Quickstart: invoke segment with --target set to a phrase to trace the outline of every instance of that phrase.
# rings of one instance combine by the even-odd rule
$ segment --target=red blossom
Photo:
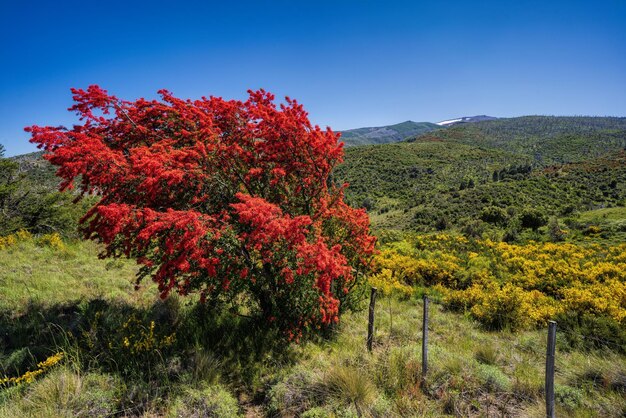
[[[295,100],[289,99],[277,107],[273,95],[262,90],[250,92],[247,101],[226,100],[216,97],[182,101],[165,90],[160,90],[161,100],[121,101],[96,85],[86,89],[72,89],[75,104],[71,108],[83,122],[70,130],[62,127],[29,127],[33,142],[46,151],[45,158],[58,167],[57,173],[63,180],[61,188],[79,187],[79,192],[100,195],[100,202],[82,219],[84,234],[107,245],[104,256],[126,256],[135,258],[143,266],[138,280],[148,276],[158,283],[161,296],[165,297],[173,290],[182,294],[199,292],[202,300],[232,300],[240,294],[256,300],[263,317],[293,331],[292,338],[299,339],[303,328],[315,328],[335,322],[350,290],[374,251],[374,239],[369,233],[369,219],[364,211],[351,208],[343,200],[343,187],[336,187],[328,182],[332,170],[343,158],[343,144],[338,142],[339,134],[311,125],[306,112]]]

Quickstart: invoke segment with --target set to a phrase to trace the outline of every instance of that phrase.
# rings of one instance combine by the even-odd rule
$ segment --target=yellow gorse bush
[[[64,250],[65,246],[61,237],[58,233],[53,233],[51,234],[47,234],[43,235],[37,240],[37,244],[43,246],[47,246],[53,248],[57,250]]]
[[[123,324],[122,331],[124,335],[121,342],[121,347],[128,350],[132,354],[138,354],[160,349],[171,346],[175,341],[175,333],[163,336],[156,335],[155,330],[156,326],[155,321],[150,321],[149,327],[144,326],[142,322],[133,315]]]
[[[549,319],[560,313],[589,314],[605,316],[626,326],[626,244],[614,245],[581,245],[570,243],[544,243],[532,242],[522,245],[486,240],[471,241],[464,237],[448,234],[431,234],[414,237],[385,246],[376,257],[376,271],[371,280],[373,284],[383,282],[392,287],[418,285],[435,287],[450,308],[464,311],[488,327],[519,329],[542,325]]]
[[[63,359],[64,353],[60,352],[49,357],[45,360],[37,364],[37,369],[31,371],[27,371],[22,375],[18,377],[8,377],[0,378],[0,387],[12,385],[27,384],[32,383],[36,378],[44,373]]]
[[[4,250],[11,247],[16,245],[21,242],[32,240],[32,234],[25,230],[21,230],[17,232],[6,236],[0,236],[0,250]]]
[[[370,285],[377,288],[381,292],[386,295],[395,294],[405,297],[409,297],[414,293],[414,288],[399,280],[398,278],[391,269],[384,268],[378,273],[370,276],[369,281]]]
[[[122,326],[118,325],[123,319],[116,320],[113,329],[102,311],[97,311],[87,327],[82,330],[80,343],[91,351],[97,352],[105,350],[115,358],[116,362],[135,361],[139,358],[147,359],[154,358],[154,352],[171,347],[176,343],[176,332],[169,333],[167,325],[158,323],[154,321],[139,317],[134,313],[130,313],[123,321]]]
[[[555,301],[537,290],[527,291],[511,283],[501,286],[494,282],[483,285],[474,285],[467,289],[461,290],[439,289],[445,295],[444,302],[454,308],[468,310],[473,317],[489,328],[496,329],[508,328],[513,330],[526,328],[536,325],[545,323],[558,312]]]
[[[65,246],[61,237],[58,233],[44,234],[35,239],[35,237],[29,232],[25,230],[20,230],[12,234],[5,236],[0,236],[0,251],[5,250],[18,244],[24,242],[30,242],[34,241],[37,245],[50,247],[57,250],[64,250]]]

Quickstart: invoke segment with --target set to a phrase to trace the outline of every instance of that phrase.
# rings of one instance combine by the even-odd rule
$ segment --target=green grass
[[[65,242],[65,250],[58,250],[52,247],[38,245],[32,240],[19,243],[15,246],[0,252],[0,310],[11,309],[17,314],[30,303],[36,303],[48,306],[81,299],[87,300],[99,298],[110,300],[123,300],[129,302],[134,302],[146,296],[151,299],[154,294],[143,291],[138,293],[133,292],[134,284],[132,279],[138,268],[134,261],[121,259],[113,260],[98,260],[100,248],[93,242]]]
[[[376,335],[373,354],[369,354],[365,348],[366,326],[366,312],[345,315],[336,340],[322,344],[304,344],[297,368],[283,370],[279,383],[270,390],[276,410],[300,411],[305,408],[324,410],[328,416],[358,410],[351,401],[358,396],[372,398],[367,409],[361,412],[366,416],[415,416],[470,415],[541,416],[543,373],[545,365],[545,331],[531,331],[516,333],[484,331],[467,318],[444,311],[439,305],[431,305],[429,372],[423,384],[421,372],[421,301],[414,299],[406,301],[383,298],[378,301]],[[625,357],[607,352],[594,354],[573,351],[560,344],[557,350],[557,408],[560,416],[619,416],[626,411],[626,402],[619,382],[626,376]],[[337,379],[342,382],[339,398],[327,393],[326,387]],[[317,390],[307,390],[291,383],[303,374],[306,370],[307,388],[317,387]],[[301,409],[293,400],[299,400]],[[605,368],[615,368],[612,373]]]
[[[606,208],[590,211],[583,212],[579,214],[579,219],[584,222],[596,222],[600,221],[609,223],[610,222],[617,222],[626,220],[626,207],[614,207],[612,208]]]
[[[542,416],[543,401],[542,389],[545,354],[545,330],[518,332],[487,332],[466,316],[445,311],[440,305],[431,304],[429,373],[424,380],[421,371],[421,340],[422,302],[418,299],[379,298],[377,305],[374,352],[365,350],[367,311],[347,313],[333,336],[288,347],[276,343],[275,335],[262,329],[244,317],[212,313],[176,297],[164,302],[158,301],[154,287],[136,293],[133,289],[135,266],[126,261],[97,260],[98,247],[93,244],[76,242],[61,251],[27,242],[0,252],[0,302],[0,326],[6,333],[0,336],[0,373],[14,376],[36,368],[37,362],[62,349],[66,354],[64,362],[30,384],[0,390],[0,417],[113,415],[184,416],[194,411],[205,411],[207,416],[233,416],[247,413],[268,416],[340,417],[361,416],[381,417],[467,415]],[[626,358],[610,351],[578,351],[570,348],[565,339],[557,337],[557,413],[561,416],[622,416],[626,411]],[[132,354],[123,344],[124,336],[134,338],[149,327],[155,321],[155,343],[175,332],[175,343]],[[54,277],[56,287],[47,282]]]
[[[626,242],[626,207],[610,207],[588,211],[584,211],[562,219],[562,223],[570,229],[570,240],[594,243],[610,243],[617,244]]]

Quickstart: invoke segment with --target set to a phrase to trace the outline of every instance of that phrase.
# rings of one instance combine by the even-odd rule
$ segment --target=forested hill
[[[530,116],[460,125],[423,134],[402,143],[347,148],[345,162],[335,172],[335,181],[350,183],[346,196],[351,204],[368,208],[374,228],[429,231],[450,229],[477,230],[488,228],[519,230],[521,217],[529,210],[542,213],[542,223],[550,217],[566,217],[573,213],[610,207],[626,207],[626,118],[558,117]]]
[[[55,175],[56,171],[56,168],[43,158],[44,151],[38,151],[9,158],[17,163],[19,167],[18,171],[26,175],[29,180],[40,187],[48,189],[50,191],[56,191],[61,180]]]
[[[501,119],[458,125],[413,137],[408,141],[423,140],[438,140],[451,141],[494,149],[499,149],[531,158],[535,165],[548,165],[556,163],[579,162],[592,157],[598,157],[609,152],[617,151],[626,147],[626,118],[610,117],[564,117],[542,116],[526,116],[514,118]]]
[[[393,125],[378,127],[370,127],[347,130],[342,132],[341,140],[348,146],[389,143],[402,141],[411,137],[442,128],[434,123],[426,122],[419,122],[407,121]]]

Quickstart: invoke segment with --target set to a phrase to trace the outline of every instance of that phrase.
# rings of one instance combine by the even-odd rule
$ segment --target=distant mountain
[[[535,165],[545,165],[577,162],[626,148],[626,118],[614,117],[566,117],[544,116],[524,116],[513,118],[504,118],[457,124],[421,135],[408,141],[417,140],[453,141],[484,148],[499,149],[532,159]]]
[[[19,171],[24,174],[31,181],[35,183],[40,187],[46,188],[50,191],[56,191],[61,180],[55,175],[57,168],[43,158],[44,151],[38,151],[30,153],[9,157],[9,159],[19,163]]]
[[[371,145],[398,142],[439,129],[446,128],[457,125],[464,124],[487,121],[496,120],[497,118],[485,115],[479,115],[475,116],[468,116],[442,121],[437,123],[408,121],[392,125],[377,127],[370,127],[360,128],[343,131],[341,139],[347,146]]]
[[[442,128],[436,124],[428,122],[419,122],[407,121],[398,124],[379,127],[370,127],[347,130],[342,132],[341,140],[348,146],[365,145],[379,144],[403,141],[404,139]]]
[[[447,127],[459,124],[468,123],[487,121],[491,120],[495,120],[498,118],[494,117],[485,115],[479,115],[475,116],[468,116],[437,122],[436,125],[443,127]]]

